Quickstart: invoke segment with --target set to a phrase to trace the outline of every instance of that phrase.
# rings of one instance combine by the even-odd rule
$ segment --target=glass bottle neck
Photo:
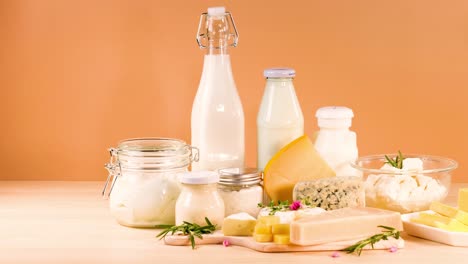
[[[206,54],[209,55],[229,55],[227,45],[222,43],[214,44],[215,43],[210,43],[210,44],[207,48]]]

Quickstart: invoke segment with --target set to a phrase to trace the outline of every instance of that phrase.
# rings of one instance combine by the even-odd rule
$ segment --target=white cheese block
[[[346,208],[329,211],[316,215],[301,218],[291,223],[290,236],[291,243],[303,246],[314,245],[337,241],[341,241],[365,238],[381,233],[382,228],[377,227],[380,225],[389,226],[401,231],[403,228],[400,213],[374,208],[365,208]]]
[[[316,215],[325,212],[325,210],[321,208],[303,208],[305,209],[301,209],[293,211],[290,210],[286,211],[276,211],[274,215],[279,217],[280,219],[280,223],[283,224],[289,224],[293,221],[302,217],[310,216],[312,215]],[[262,216],[266,216],[270,214],[270,209],[268,208],[263,208],[259,213],[258,217]]]

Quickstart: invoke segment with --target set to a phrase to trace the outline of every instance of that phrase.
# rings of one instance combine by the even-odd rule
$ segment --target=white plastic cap
[[[330,106],[324,107],[318,109],[316,113],[316,117],[318,120],[318,126],[322,128],[347,128],[351,127],[352,123],[352,119],[354,116],[352,109],[346,107],[340,106]]]
[[[217,172],[211,171],[191,171],[193,172],[188,172],[179,174],[179,179],[181,183],[188,184],[199,185],[204,184],[208,184],[217,183],[219,180],[219,176]]]
[[[216,16],[223,15],[227,12],[226,11],[225,7],[212,7],[208,8],[208,12],[207,10],[209,16]]]
[[[295,71],[294,69],[290,68],[269,68],[264,70],[264,77],[269,78],[288,78],[295,77],[296,72]]]

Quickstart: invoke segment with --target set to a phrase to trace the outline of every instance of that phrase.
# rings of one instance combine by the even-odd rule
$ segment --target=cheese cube
[[[264,224],[266,225],[270,225],[279,224],[280,222],[280,218],[278,216],[274,215],[270,215],[266,216],[260,216],[258,219],[259,222]]]
[[[272,227],[271,225],[267,225],[261,222],[258,222],[255,227],[254,229],[254,233],[257,234],[272,234]]]
[[[272,226],[272,234],[276,235],[279,234],[284,234],[289,236],[290,232],[290,224],[275,224],[273,225]]]
[[[365,238],[382,232],[382,228],[378,227],[380,225],[392,227],[398,230],[403,230],[400,213],[374,208],[344,208],[342,209],[327,211],[320,214],[299,219],[291,223],[290,238],[291,243],[303,246],[320,244],[330,242],[348,240]]]
[[[256,223],[257,222],[255,218],[246,213],[240,213],[234,214],[229,216],[225,218],[222,227],[222,231],[225,236],[252,236]]]
[[[289,244],[290,242],[290,238],[289,234],[275,234],[273,240],[274,243],[279,244]]]
[[[465,212],[468,212],[468,188],[463,188],[465,189],[460,189],[459,192],[458,201],[458,205],[459,209]]]
[[[254,238],[256,242],[272,242],[273,240],[273,235],[271,234],[254,234]]]

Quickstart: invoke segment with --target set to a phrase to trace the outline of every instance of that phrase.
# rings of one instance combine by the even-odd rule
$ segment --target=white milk
[[[228,47],[237,45],[237,34],[230,13],[225,12],[223,7],[209,8],[207,13],[202,15],[197,39],[201,48],[207,48],[207,54],[205,55],[202,75],[196,96],[193,104],[191,118],[191,144],[199,149],[199,162],[192,164],[192,170],[215,170],[228,167],[244,167],[244,115],[242,106],[233,77]]]
[[[354,115],[351,109],[344,107],[324,107],[317,110],[316,116],[318,120],[318,125],[320,128],[314,146],[321,156],[335,172],[337,176],[360,176],[361,174],[355,169],[351,167],[350,163],[355,161],[358,157],[358,150],[357,146],[356,133],[349,130],[351,126]]]
[[[257,167],[262,171],[270,159],[282,148],[295,139],[304,134],[304,121],[303,116],[294,88],[292,80],[296,72],[292,69],[268,69],[263,73],[267,79],[265,91],[262,100],[257,118]]]

